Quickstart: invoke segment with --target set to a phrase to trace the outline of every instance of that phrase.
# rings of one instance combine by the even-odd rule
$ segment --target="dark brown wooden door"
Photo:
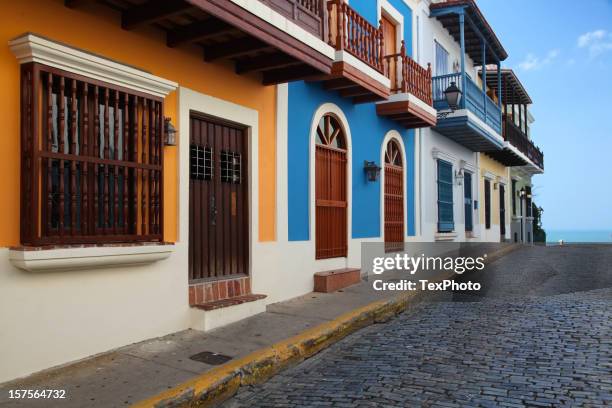
[[[393,55],[398,52],[397,47],[397,26],[388,18],[383,15],[382,17],[382,21],[384,40],[384,56]],[[397,78],[398,66],[392,61],[398,61],[400,60],[390,59],[389,74],[391,81],[392,87],[395,87],[397,83]]]
[[[384,211],[385,221],[384,240],[388,247],[398,243],[404,243],[404,197],[403,164],[400,149],[400,145],[394,140],[390,140],[387,145],[385,156],[384,179],[385,177],[384,196]]]
[[[505,186],[501,184],[499,186],[500,208],[500,233],[502,241],[504,240],[505,235],[506,231],[505,216]]]
[[[315,166],[316,227],[316,259],[347,257],[347,152],[346,141],[343,130],[336,118],[330,115],[325,115],[321,120],[317,128],[316,143]]]
[[[210,119],[193,115],[190,119],[190,188],[189,239],[189,280],[194,281],[211,278],[221,278],[234,275],[248,275],[249,243],[247,154],[246,133],[244,129]]]

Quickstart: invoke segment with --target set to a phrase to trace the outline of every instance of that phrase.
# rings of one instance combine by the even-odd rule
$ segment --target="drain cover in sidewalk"
[[[232,359],[232,357],[220,354],[207,351],[205,351],[194,355],[190,357],[190,359],[207,364],[212,365],[219,365],[223,364]]]

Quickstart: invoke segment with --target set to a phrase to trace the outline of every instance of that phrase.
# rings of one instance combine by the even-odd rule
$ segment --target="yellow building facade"
[[[508,209],[509,197],[509,167],[507,167],[483,153],[478,153],[478,160],[480,173],[478,185],[480,201],[479,212],[479,218],[481,226],[481,240],[488,242],[498,242],[508,240],[508,228],[510,222]]]

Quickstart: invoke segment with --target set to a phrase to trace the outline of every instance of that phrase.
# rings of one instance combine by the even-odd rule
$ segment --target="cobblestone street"
[[[351,335],[313,358],[276,376],[264,384],[242,389],[225,407],[302,407],[309,406],[364,407],[376,406],[417,407],[442,407],[603,406],[612,404],[612,251],[610,247],[540,247],[520,249],[488,267],[482,276],[471,275],[464,278],[483,282],[483,292],[478,296],[450,294],[439,301],[425,303],[386,323],[375,325]]]

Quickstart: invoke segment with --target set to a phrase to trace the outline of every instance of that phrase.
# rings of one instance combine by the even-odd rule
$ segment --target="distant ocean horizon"
[[[566,229],[560,230],[546,229],[547,243],[558,243],[561,239],[566,243],[612,243],[612,229],[596,230],[578,230]]]

